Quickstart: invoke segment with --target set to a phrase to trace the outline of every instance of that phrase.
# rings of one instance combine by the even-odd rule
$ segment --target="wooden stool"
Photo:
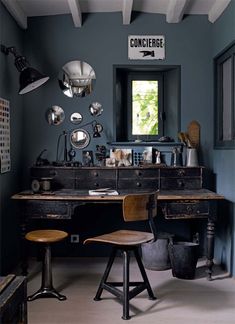
[[[65,239],[69,235],[66,232],[57,230],[36,230],[27,233],[25,237],[28,241],[44,244],[44,254],[42,262],[42,277],[41,288],[36,292],[32,295],[27,298],[28,302],[36,299],[36,298],[47,297],[56,297],[61,301],[66,300],[66,296],[59,294],[54,288],[52,282],[51,254],[51,244]]]
[[[100,282],[97,292],[94,299],[96,301],[101,300],[101,295],[104,289],[119,298],[123,307],[123,313],[122,318],[126,320],[130,319],[129,310],[129,301],[144,290],[147,290],[149,299],[153,300],[157,299],[154,295],[151,287],[139,253],[139,248],[141,244],[156,240],[157,236],[154,218],[157,214],[157,193],[144,193],[140,194],[132,194],[124,196],[123,205],[123,217],[125,222],[140,221],[148,221],[151,231],[152,232],[147,232],[131,230],[118,230],[114,232],[101,235],[89,238],[84,241],[84,244],[91,243],[100,243],[112,245],[112,251],[105,270]],[[121,282],[111,282],[107,280],[118,251],[121,251],[123,256],[123,277]],[[130,281],[130,273],[129,269],[131,252],[133,253],[136,259],[143,280],[138,282]],[[120,286],[123,289],[119,289]]]

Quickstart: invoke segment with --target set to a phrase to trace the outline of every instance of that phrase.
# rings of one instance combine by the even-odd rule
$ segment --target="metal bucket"
[[[169,242],[173,236],[171,234],[165,233],[158,233],[158,238],[155,242],[143,243],[141,246],[142,255],[142,259],[144,266],[146,269],[159,271],[169,269],[171,268],[171,266],[168,249]]]
[[[175,277],[182,279],[194,279],[195,275],[196,267],[198,259],[199,251],[199,245],[198,243],[186,242],[173,242],[175,243],[170,243],[168,247],[172,270],[172,275]]]

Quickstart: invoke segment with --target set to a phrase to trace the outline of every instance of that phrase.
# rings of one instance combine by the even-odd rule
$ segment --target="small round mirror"
[[[69,97],[84,97],[92,92],[95,83],[96,77],[95,73],[92,67],[88,63],[80,61],[70,61],[63,66],[58,79],[59,85],[64,94]]]
[[[80,124],[83,118],[81,114],[79,112],[75,112],[71,114],[70,119],[70,120],[72,123],[77,125]]]
[[[75,129],[71,134],[70,140],[72,145],[76,148],[78,149],[82,149],[88,146],[90,142],[90,136],[88,132],[86,130],[82,129]]]
[[[101,115],[101,114],[103,111],[102,105],[98,102],[94,102],[90,104],[89,109],[90,112],[92,116],[97,116]]]
[[[53,106],[47,110],[46,113],[46,118],[47,122],[51,125],[59,125],[64,121],[65,117],[64,110],[59,106]]]

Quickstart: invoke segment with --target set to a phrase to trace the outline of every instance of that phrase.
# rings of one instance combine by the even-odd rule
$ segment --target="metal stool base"
[[[60,294],[54,289],[52,281],[52,277],[51,258],[51,249],[50,244],[45,244],[44,249],[45,249],[44,253],[44,257],[42,263],[42,277],[41,288],[33,294],[27,298],[28,301],[32,301],[38,298],[45,298],[47,297],[52,298],[56,298],[61,301],[66,300],[66,296]]]
[[[68,299],[63,295],[59,293],[53,288],[50,289],[46,288],[40,288],[39,290],[27,298],[28,301],[32,301],[39,298],[48,298],[48,297],[52,298],[56,298],[61,301]]]

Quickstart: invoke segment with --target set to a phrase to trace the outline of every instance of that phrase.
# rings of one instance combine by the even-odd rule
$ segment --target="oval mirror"
[[[70,117],[70,121],[74,124],[80,124],[83,118],[81,114],[79,112],[75,112],[73,113],[72,113]]]
[[[75,129],[71,134],[70,140],[72,145],[76,148],[78,149],[82,149],[88,146],[90,141],[90,136],[88,132],[86,130],[82,129]]]
[[[98,102],[94,102],[90,104],[89,109],[90,112],[92,116],[97,116],[101,115],[101,114],[103,111],[102,105]]]
[[[59,106],[53,106],[47,110],[46,113],[46,118],[47,122],[51,125],[59,125],[64,121],[65,117],[64,110]]]
[[[62,71],[60,72],[58,81],[61,89],[66,96],[71,97],[84,97],[92,92],[95,83],[96,77],[94,70],[88,63],[80,61],[71,61],[67,63],[62,67]]]

